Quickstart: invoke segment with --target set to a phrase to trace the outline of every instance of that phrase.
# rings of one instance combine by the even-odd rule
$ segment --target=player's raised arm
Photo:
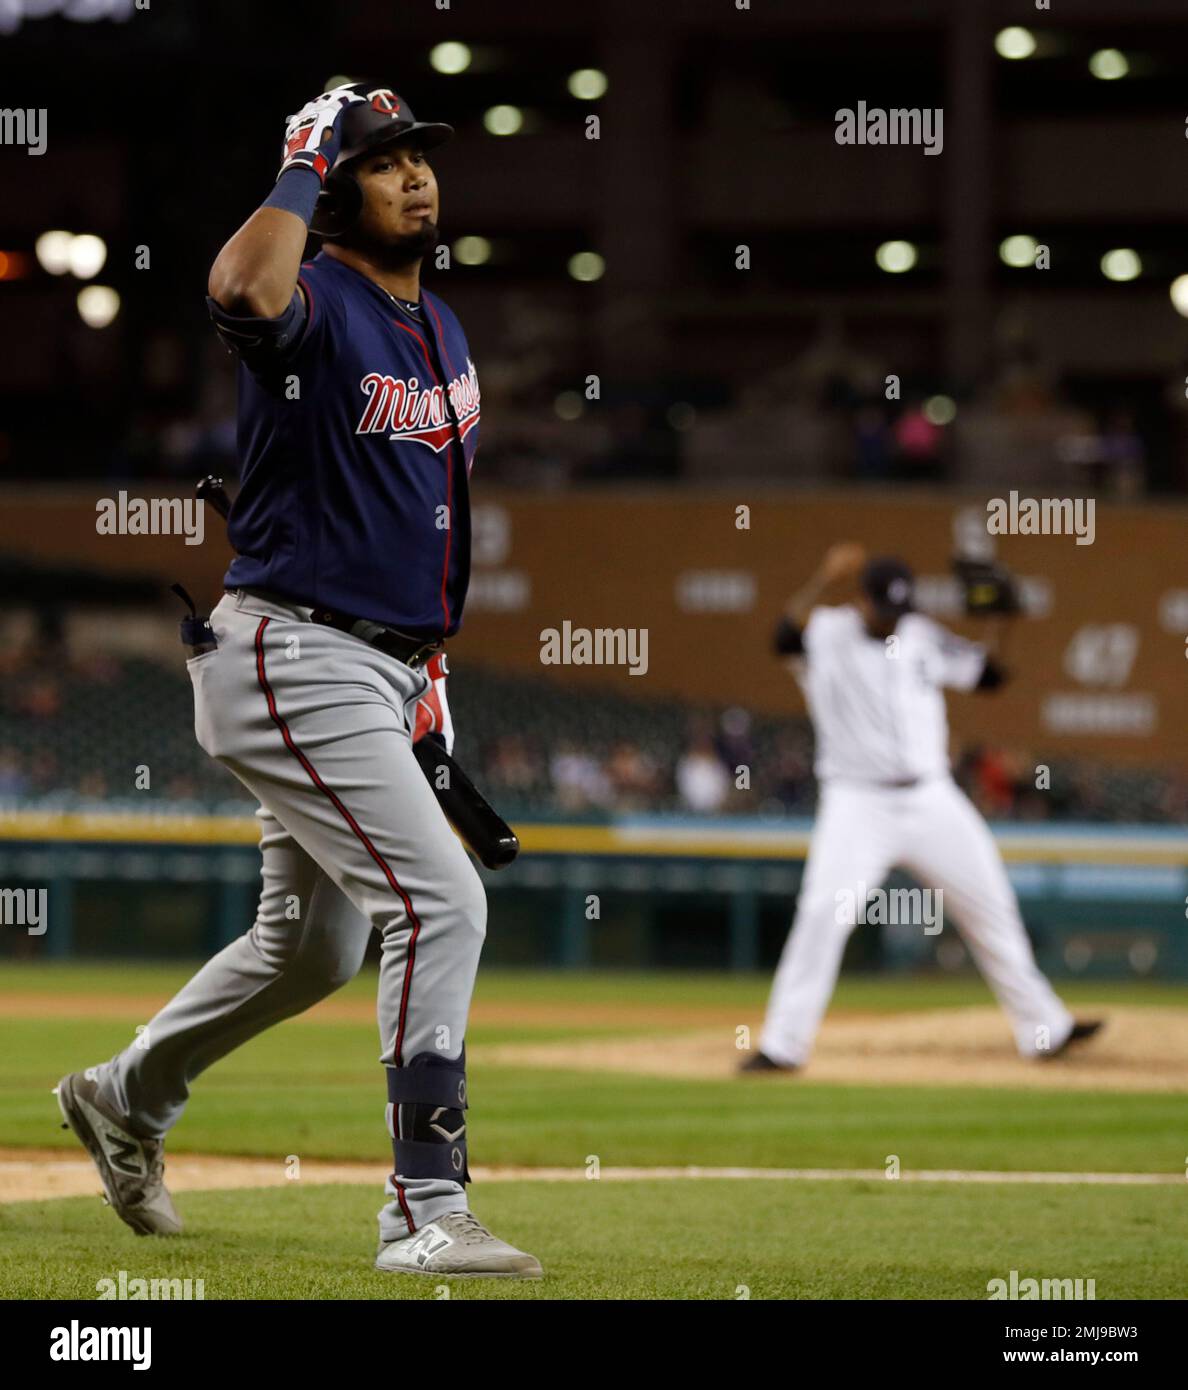
[[[259,320],[278,319],[292,304],[308,230],[326,172],[333,166],[341,145],[340,117],[345,108],[364,99],[345,85],[313,99],[287,121],[281,169],[275,187],[265,202],[227,242],[217,256],[209,274],[208,292],[215,304],[228,315]]]
[[[975,690],[985,691],[997,689],[1011,679],[1012,672],[1007,660],[1008,635],[1015,613],[991,616],[988,620],[982,638],[982,645],[986,654],[985,665]]]
[[[803,654],[802,633],[814,607],[835,592],[845,583],[854,580],[866,564],[866,550],[859,542],[839,542],[829,548],[811,579],[788,599],[774,636],[775,650],[782,655],[792,656]]]
[[[934,626],[938,663],[939,685],[965,692],[982,692],[996,690],[1009,680],[1011,674],[1001,658],[1001,630],[995,625],[989,640],[973,641],[950,632],[939,625]]]

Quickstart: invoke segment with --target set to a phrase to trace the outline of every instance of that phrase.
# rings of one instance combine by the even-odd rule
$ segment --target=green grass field
[[[484,1046],[509,1042],[674,1032],[674,1021],[700,1009],[760,1013],[768,981],[755,977],[490,974],[481,977],[470,1038],[472,1163],[582,1168],[591,1154],[605,1167],[691,1165],[878,1170],[893,1153],[904,1168],[1183,1174],[1188,1145],[1185,1098],[1179,1094],[862,1086],[648,1077],[485,1063]],[[1184,1185],[1118,1186],[650,1179],[644,1181],[512,1182],[474,1185],[474,1209],[500,1233],[542,1257],[547,1277],[541,1285],[455,1280],[451,1296],[470,1298],[738,1298],[985,1298],[987,1280],[1009,1274],[1096,1279],[1098,1299],[1183,1297],[1188,1256]],[[334,999],[359,1002],[358,1022],[307,1016],[265,1034],[203,1076],[169,1146],[175,1152],[374,1161],[375,1184],[183,1193],[178,1200],[188,1232],[176,1242],[138,1240],[92,1197],[0,1204],[0,1297],[90,1297],[104,1276],[202,1278],[207,1298],[437,1298],[437,1281],[374,1274],[369,1262],[390,1152],[382,1121],[384,1094],[375,1027],[364,1016],[375,979],[364,975]],[[50,1089],[60,1074],[110,1056],[188,974],[186,967],[10,965],[0,979],[0,1147],[81,1149],[59,1128]],[[844,980],[836,1007],[881,1012],[985,1004],[985,989],[974,980],[907,981]],[[1079,992],[1099,1003],[1184,1005],[1188,991],[1171,986],[1093,985]],[[62,1010],[62,996],[119,997],[101,1018]]]

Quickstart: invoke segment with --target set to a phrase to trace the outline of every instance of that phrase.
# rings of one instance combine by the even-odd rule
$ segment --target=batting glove
[[[311,168],[322,181],[337,158],[341,148],[340,116],[347,106],[367,100],[346,85],[340,85],[309,102],[287,120],[282,164],[278,178],[291,168],[300,167]]]
[[[416,705],[416,719],[412,739],[414,743],[431,734],[444,746],[447,753],[452,753],[454,741],[454,729],[446,695],[447,659],[445,653],[439,653],[427,662],[424,669],[431,682],[430,689]]]

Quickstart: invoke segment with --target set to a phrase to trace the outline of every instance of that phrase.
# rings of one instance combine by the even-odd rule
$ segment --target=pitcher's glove
[[[971,616],[1010,615],[1020,613],[1021,607],[1017,583],[1010,571],[1002,563],[957,556],[952,560],[952,570],[964,587],[965,613]]]

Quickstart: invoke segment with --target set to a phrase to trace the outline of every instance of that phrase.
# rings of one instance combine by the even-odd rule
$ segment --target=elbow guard
[[[249,368],[257,368],[283,358],[299,344],[306,324],[308,315],[304,295],[296,288],[290,303],[284,312],[276,318],[245,317],[228,313],[213,298],[207,297],[207,307],[216,330],[224,344],[239,356]]]

